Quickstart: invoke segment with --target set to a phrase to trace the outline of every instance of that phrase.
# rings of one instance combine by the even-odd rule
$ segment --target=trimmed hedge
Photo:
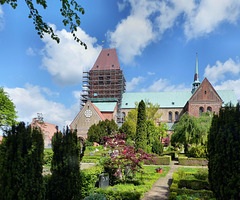
[[[186,179],[186,178],[195,173],[185,173],[185,172],[181,170],[177,172],[174,172],[173,175],[173,180],[172,184],[170,188],[169,200],[176,200],[177,196],[180,195],[197,195],[201,196],[201,199],[206,199],[206,200],[214,198],[214,193],[208,189],[210,188],[208,181],[207,183],[207,181],[192,179]]]
[[[171,156],[155,156],[157,157],[153,157],[153,159],[155,162],[155,163],[152,161],[147,160],[145,161],[144,162],[145,165],[170,165],[171,160]]]
[[[96,163],[100,160],[97,159],[82,159],[81,163]]]
[[[205,189],[206,190],[210,190],[210,186],[208,182],[207,181],[199,180],[191,180],[181,179],[183,180],[179,180],[178,187],[180,188],[184,188],[184,187],[188,189],[199,190]]]
[[[208,161],[206,159],[202,158],[190,158],[180,157],[178,158],[179,164],[179,165],[192,166],[206,166],[208,165]]]

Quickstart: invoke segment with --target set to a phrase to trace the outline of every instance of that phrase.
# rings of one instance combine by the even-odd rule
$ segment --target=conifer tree
[[[219,116],[215,115],[213,118],[212,123],[208,137],[208,151],[209,165],[208,163],[209,171],[209,180],[211,187],[215,194],[217,199],[221,200],[230,199],[240,199],[240,142],[240,108],[238,104],[237,107],[228,106],[220,110]]]
[[[141,100],[138,107],[137,122],[136,129],[136,133],[135,146],[137,149],[141,149],[145,151],[146,151],[147,145],[147,141],[146,124],[146,111],[145,104],[143,100]]]
[[[44,144],[43,140],[43,136],[41,132],[37,128],[25,127],[25,125],[22,121],[18,126],[13,126],[12,129],[6,132],[0,148],[0,199],[3,200],[24,199],[29,200],[42,200],[44,196],[43,181],[42,173],[43,157]]]
[[[61,132],[55,133],[52,140],[53,156],[51,165],[51,169],[52,175],[49,184],[48,198],[51,200],[59,200],[59,199],[63,200],[78,199],[80,194],[80,154],[81,148],[80,141],[77,137],[76,132],[73,132],[68,129],[62,134]]]

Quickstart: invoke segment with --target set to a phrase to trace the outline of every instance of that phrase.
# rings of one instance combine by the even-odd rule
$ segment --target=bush
[[[152,148],[152,152],[158,155],[161,155],[163,151],[163,145],[158,139],[154,141],[153,144]]]
[[[189,154],[191,157],[198,158],[206,158],[207,156],[207,147],[205,146],[199,146],[195,147],[192,147],[189,152]]]
[[[91,194],[91,195],[87,197],[86,196],[84,200],[106,200],[106,198],[104,194],[100,194],[96,193],[97,194]]]
[[[144,164],[149,165],[153,165],[151,164],[158,165],[170,165],[171,160],[171,156],[158,156],[151,158],[156,162],[154,163],[153,161],[149,161],[149,160],[144,161]]]
[[[198,170],[195,174],[194,172],[194,176],[196,179],[203,180],[207,180],[208,178],[208,169],[198,169]]]
[[[53,153],[52,149],[45,149],[44,152],[44,165],[49,166],[50,168],[51,164],[52,158],[53,157]]]
[[[190,158],[180,157],[178,158],[179,164],[179,165],[192,166],[206,166],[208,165],[208,161],[206,159],[200,158]]]
[[[99,175],[103,172],[103,168],[99,166],[95,166],[90,168],[82,170],[81,170],[80,174],[81,182],[81,188],[80,195],[81,199],[89,195],[96,190],[95,186],[97,181],[99,180]]]
[[[208,182],[207,181],[197,180],[191,180],[181,179],[180,181],[179,179],[178,187],[181,188],[185,188],[189,189],[200,190],[204,189],[206,190],[210,190],[210,187]]]

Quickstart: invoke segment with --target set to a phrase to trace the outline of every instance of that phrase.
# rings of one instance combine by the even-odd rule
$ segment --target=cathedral
[[[125,93],[125,78],[120,66],[117,54],[116,49],[102,49],[95,63],[89,72],[84,72],[83,79],[83,92],[81,98],[82,108],[70,125],[71,129],[76,129],[79,137],[86,139],[88,130],[93,124],[97,124],[100,121],[108,119],[109,120],[115,120],[120,126],[124,121],[125,116],[130,112],[130,110],[135,108],[135,102],[139,102],[143,100],[159,105],[158,113],[161,113],[161,118],[157,120],[157,123],[167,123],[169,130],[171,130],[172,125],[177,122],[183,113],[187,113],[194,116],[199,117],[204,112],[212,112],[218,114],[220,108],[229,103],[236,105],[237,101],[235,94],[233,90],[222,90],[216,91],[206,77],[201,83],[200,81],[198,71],[198,60],[196,57],[196,62],[194,80],[191,91],[161,92],[151,92]]]

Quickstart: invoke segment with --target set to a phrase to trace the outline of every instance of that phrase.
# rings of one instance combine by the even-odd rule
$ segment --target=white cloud
[[[96,45],[97,39],[86,34],[82,29],[78,28],[76,35],[83,41],[87,44],[88,48],[86,51],[83,46],[74,41],[72,36],[70,32],[67,32],[64,28],[60,31],[55,28],[55,32],[60,38],[60,44],[58,44],[50,38],[47,34],[42,40],[45,44],[45,45],[42,51],[43,55],[42,63],[42,67],[48,71],[52,75],[53,79],[57,84],[62,85],[73,85],[82,81],[82,75],[83,71],[88,71],[92,67],[100,52],[102,48],[98,45]]]
[[[147,88],[144,88],[140,91],[145,92],[161,92],[178,91],[183,91],[187,90],[190,91],[191,89],[186,87],[184,84],[178,85],[179,86],[171,85],[171,83],[166,79],[161,79],[161,78],[158,80],[153,82],[153,84]]]
[[[238,100],[240,100],[240,79],[236,80],[228,80],[224,82],[223,81],[220,85],[216,85],[214,88],[217,90],[234,90],[235,93]]]
[[[26,51],[26,55],[31,56],[35,56],[36,54],[35,50],[33,48],[29,47]]]
[[[0,5],[0,31],[3,30],[4,26],[4,13],[2,8]]]
[[[61,127],[67,125],[69,125],[76,115],[78,110],[77,105],[73,105],[71,108],[67,109],[63,104],[52,101],[47,100],[43,94],[42,91],[46,90],[37,86],[33,86],[29,84],[27,84],[25,88],[4,88],[4,90],[8,93],[10,97],[13,101],[16,107],[17,112],[18,111],[17,115],[19,116],[18,121],[22,121],[31,123],[32,119],[37,116],[37,113],[42,113],[44,118],[44,122],[52,123]]]
[[[144,78],[140,76],[138,77],[131,78],[133,79],[131,81],[126,83],[126,91],[131,91],[135,89],[136,87],[137,86],[142,82],[144,81]]]
[[[156,74],[154,73],[156,72],[147,72],[147,74],[151,76]]]
[[[157,35],[154,32],[152,23],[150,19],[148,19],[151,14],[156,11],[156,6],[157,2],[152,1],[140,0],[128,0],[131,5],[131,14],[127,18],[122,20],[116,27],[116,31],[108,31],[107,36],[111,43],[110,47],[116,46],[117,50],[118,49],[120,60],[126,64],[132,63],[135,56],[141,55],[143,51],[149,44],[155,40]],[[120,8],[122,9],[125,7],[123,6]]]
[[[239,18],[240,8],[240,0],[204,0],[200,1],[192,0],[161,0],[163,1],[155,0],[123,0],[122,3],[118,3],[119,12],[121,11],[130,5],[130,15],[120,21],[114,30],[107,33],[108,38],[111,47],[115,46],[118,50],[120,59],[126,64],[134,63],[134,57],[141,55],[144,49],[150,44],[161,39],[166,31],[177,25],[182,27],[187,40],[189,40],[208,35],[214,31],[223,23],[236,24]]]
[[[232,23],[236,23],[238,19],[240,10],[240,1],[238,0],[204,0],[199,2],[201,3],[195,9],[188,13],[187,12],[188,16],[187,19],[185,23],[185,33],[188,39],[195,38],[201,36],[203,36],[215,30],[221,23],[225,22]]]
[[[205,69],[205,71],[204,76],[208,78],[209,81],[213,84],[219,81],[223,81],[226,75],[226,74],[237,75],[240,73],[240,64],[239,60],[235,61],[230,58],[224,63],[222,63],[219,61],[216,62],[216,65],[212,66],[212,68],[209,64]]]

